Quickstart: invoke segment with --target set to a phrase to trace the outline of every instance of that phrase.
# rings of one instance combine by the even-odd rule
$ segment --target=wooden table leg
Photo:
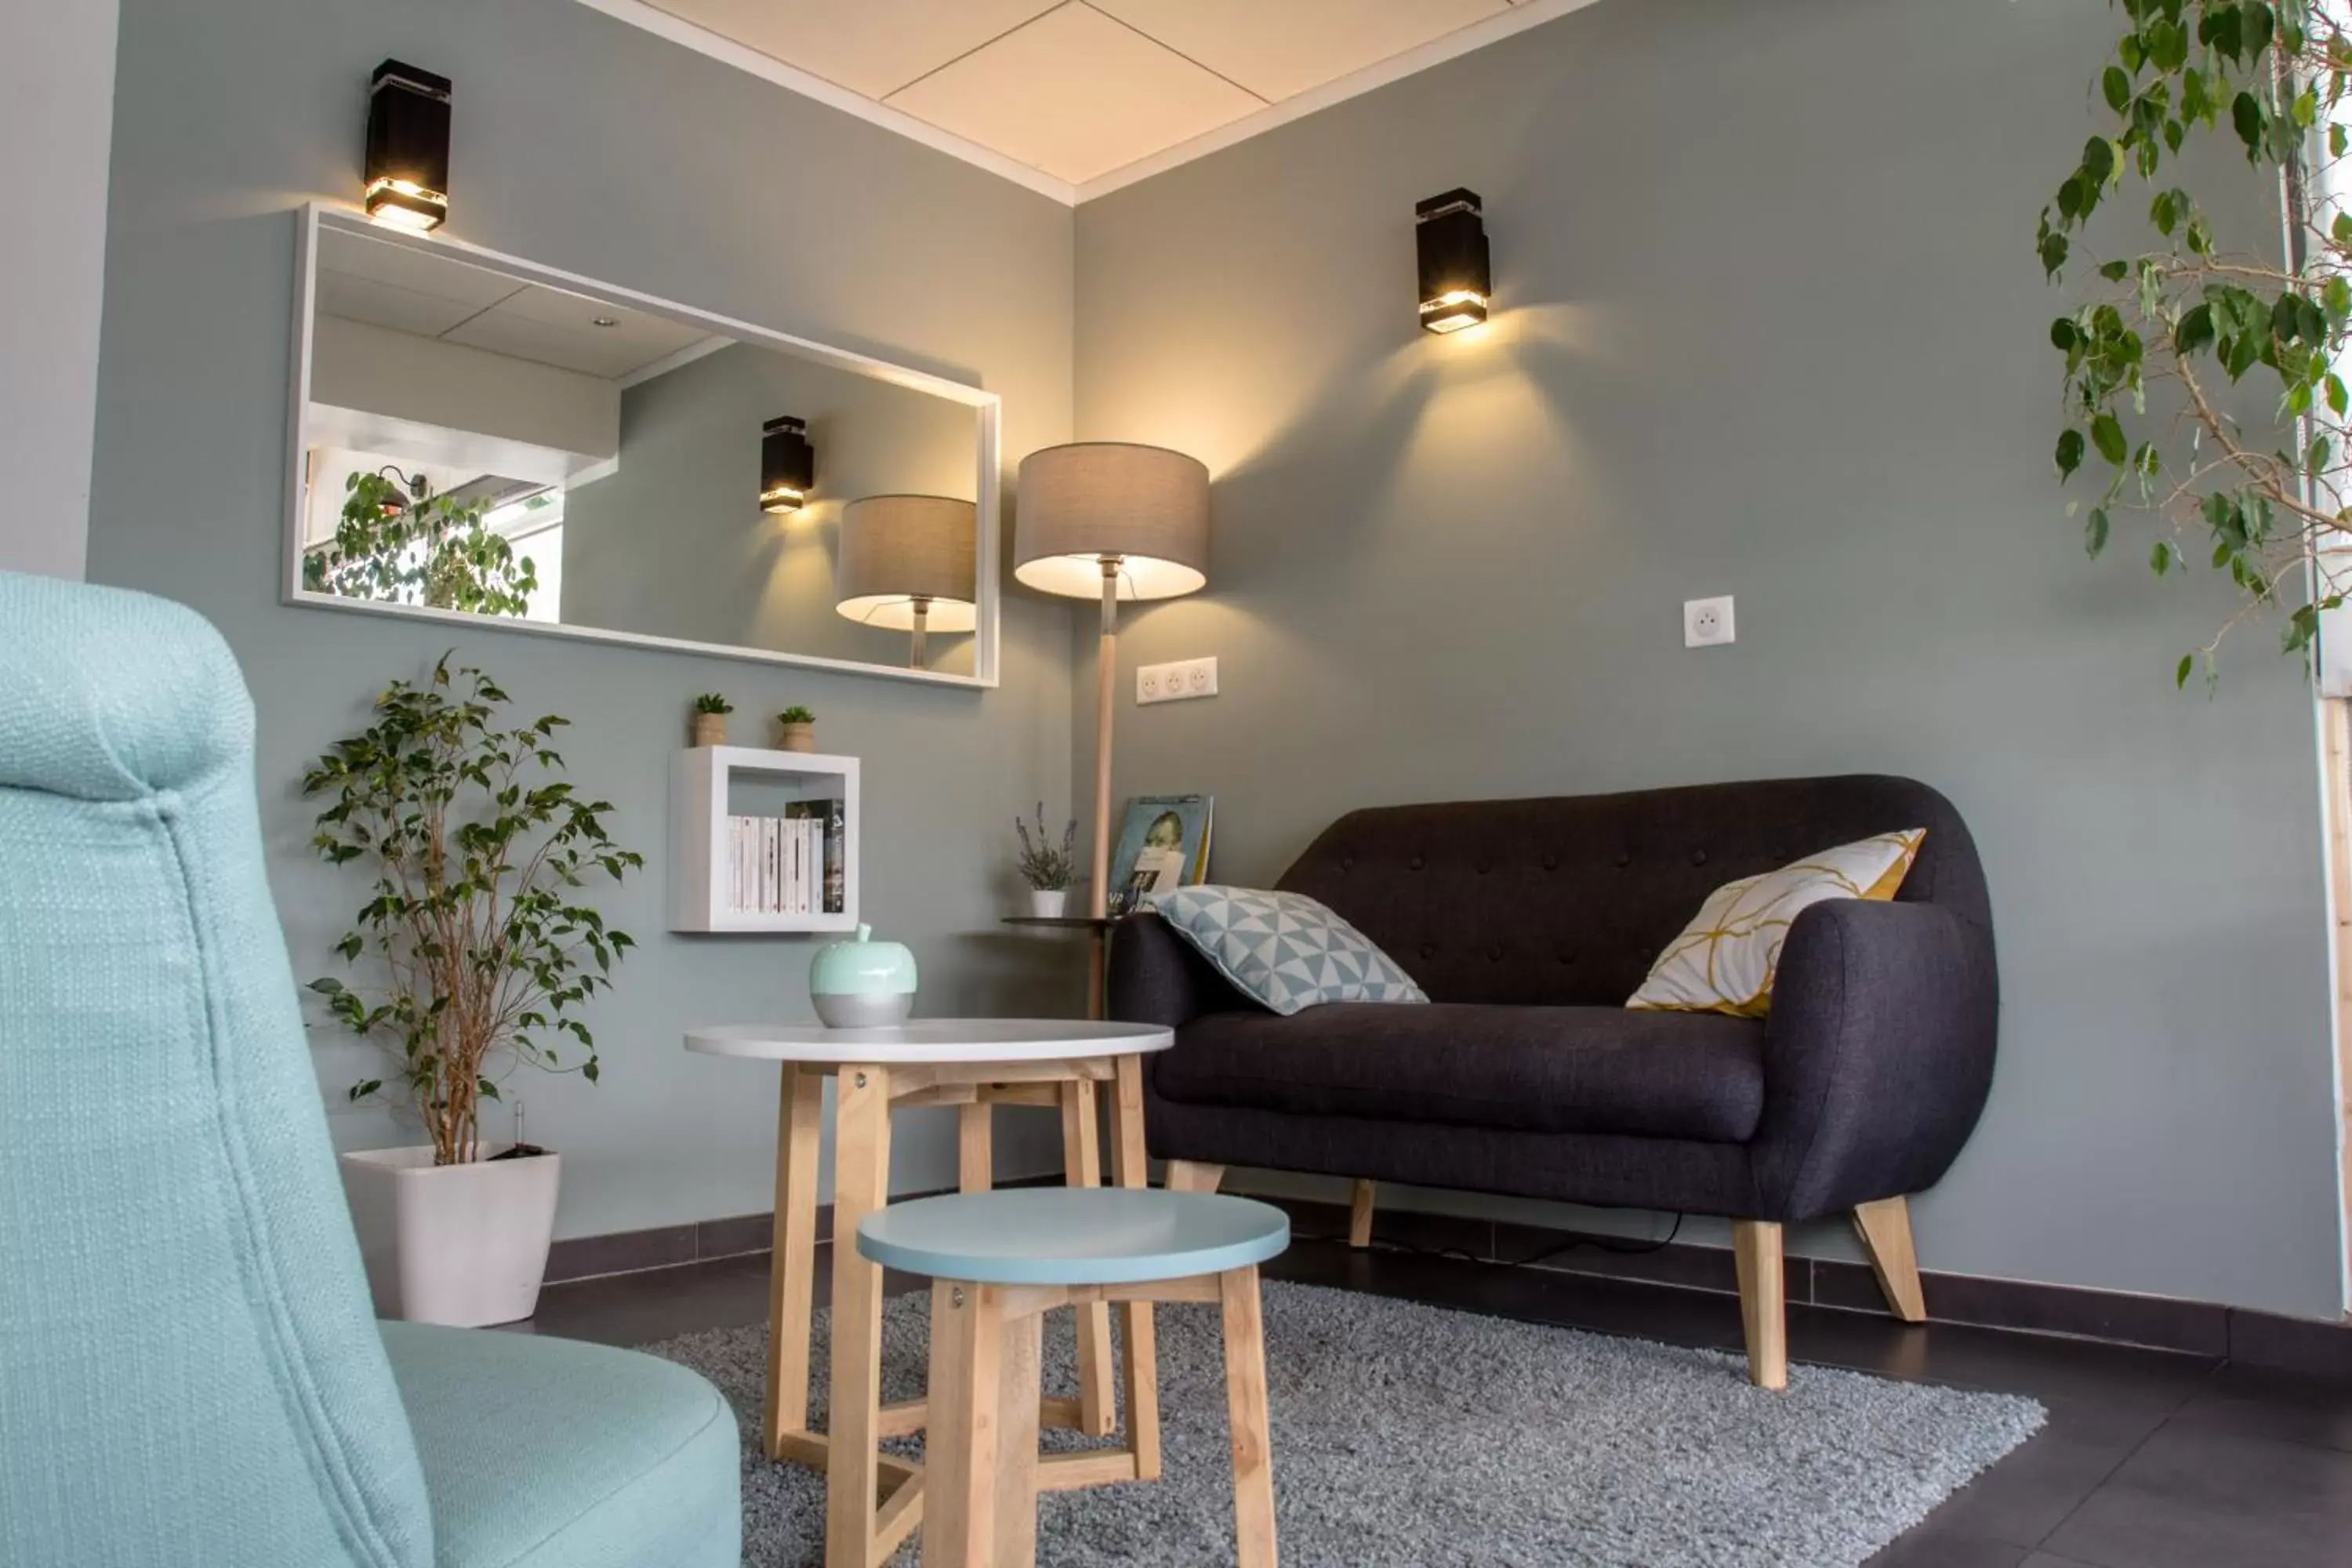
[[[1119,1305],[1121,1336],[1126,1349],[1125,1384],[1129,1448],[1134,1455],[1138,1480],[1156,1480],[1162,1473],[1153,1310],[1150,1304],[1130,1302]],[[1127,1054],[1117,1058],[1112,1118],[1114,1179],[1121,1187],[1140,1188],[1148,1185],[1141,1058]]]
[[[887,1203],[890,1139],[890,1073],[882,1067],[844,1065],[836,1073],[832,1327],[825,1562],[827,1568],[868,1568],[877,1500],[882,1268],[860,1255],[856,1241],[859,1222]]]
[[[1238,1568],[1276,1568],[1269,1423],[1258,1271],[1252,1266],[1227,1271],[1219,1277],[1235,1509]]]
[[[783,1435],[807,1429],[813,1279],[815,1267],[817,1190],[824,1075],[784,1063],[780,1090],[773,1215],[768,1375],[762,1426],[763,1451],[771,1460],[783,1459]]]
[[[989,1192],[992,1185],[992,1106],[984,1100],[958,1106],[959,1157],[959,1191],[965,1193]]]
[[[1029,1312],[1003,1325],[1003,1352],[1000,1366],[994,1498],[994,1568],[1035,1568],[1036,1530],[1042,1313]]]
[[[1000,1419],[998,1405],[1005,1336],[999,1292],[992,1288],[941,1279],[933,1284],[929,1379],[929,1425],[927,1431],[921,1554],[922,1568],[985,1568],[995,1546],[996,1453]],[[832,1549],[838,1522],[829,1528],[828,1568],[842,1561]],[[828,1486],[839,1485],[837,1472]]]
[[[1078,1430],[1092,1436],[1108,1435],[1116,1426],[1109,1308],[1097,1301],[1075,1307],[1080,1405]],[[1076,1080],[1064,1083],[1060,1089],[1066,1184],[1073,1188],[1100,1186],[1102,1179],[1097,1110],[1094,1082]]]

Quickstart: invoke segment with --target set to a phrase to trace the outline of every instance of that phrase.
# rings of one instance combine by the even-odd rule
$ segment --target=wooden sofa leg
[[[1883,1293],[1895,1317],[1906,1322],[1925,1322],[1927,1315],[1906,1196],[1898,1196],[1859,1205],[1853,1212],[1853,1222]]]
[[[1786,1315],[1781,1225],[1776,1222],[1739,1220],[1733,1225],[1735,1258],[1751,1382],[1757,1386],[1771,1390],[1786,1389],[1787,1380]]]
[[[1167,1191],[1214,1193],[1222,1183],[1225,1168],[1222,1165],[1171,1159],[1166,1163],[1163,1184]]]
[[[1351,1198],[1349,1234],[1349,1244],[1351,1248],[1360,1250],[1368,1248],[1371,1240],[1375,1205],[1376,1183],[1370,1179],[1358,1178],[1354,1181]]]

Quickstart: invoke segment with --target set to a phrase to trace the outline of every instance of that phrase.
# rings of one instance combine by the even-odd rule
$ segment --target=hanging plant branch
[[[533,560],[517,556],[511,542],[485,525],[486,506],[456,502],[442,495],[411,494],[381,472],[353,472],[345,479],[346,497],[332,544],[304,553],[302,566],[305,589],[341,596],[422,605],[493,616],[523,616],[529,612],[529,595],[539,587]]]
[[[2327,7],[2306,0],[2114,0],[2126,24],[2097,89],[2116,124],[2091,140],[2042,215],[2036,247],[2048,278],[2064,278],[2094,215],[2132,185],[2147,193],[2146,222],[2157,244],[2138,254],[2092,262],[2098,288],[2051,327],[2051,343],[2064,359],[2065,424],[2054,448],[2062,480],[2090,468],[2105,477],[2095,501],[2073,504],[2090,555],[2107,553],[2128,513],[2151,524],[2147,565],[2159,577],[2187,569],[2192,552],[2231,579],[2243,602],[2203,646],[2180,658],[2174,677],[2182,685],[2239,625],[2275,611],[2288,653],[2308,654],[2323,611],[2336,607],[2352,584],[2351,446],[2345,428],[2352,400],[2337,367],[2352,329],[2352,218],[2319,198],[2352,148],[2352,124],[2340,117],[2352,79],[2352,37]],[[2223,253],[2201,203],[2174,180],[2186,149],[2206,134],[2231,137],[2254,170],[2283,180],[2289,197],[2285,260]],[[2240,389],[2276,389],[2273,417],[2252,433],[2230,412],[2246,398]]]
[[[499,724],[507,694],[477,668],[451,669],[446,654],[422,686],[396,680],[376,700],[370,728],[339,742],[303,775],[304,794],[331,798],[318,818],[313,847],[329,863],[367,862],[376,870],[371,897],[334,951],[349,964],[373,955],[387,979],[381,993],[362,993],[329,977],[311,983],[342,1026],[396,1047],[400,1086],[430,1133],[437,1165],[478,1159],[478,1104],[499,1097],[497,1071],[516,1062],[598,1079],[594,1038],[578,1015],[635,941],[574,896],[593,876],[620,881],[643,858],[613,843],[604,825],[610,803],[583,799],[557,777],[563,761],[550,742],[566,720],[551,715],[511,730]],[[353,1100],[378,1093],[385,1085],[373,1078],[352,1087]]]

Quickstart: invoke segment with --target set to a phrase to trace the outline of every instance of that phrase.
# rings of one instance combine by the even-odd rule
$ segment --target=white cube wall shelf
[[[861,817],[858,758],[732,746],[708,746],[676,752],[671,768],[669,853],[670,930],[681,932],[798,933],[851,931],[858,925]],[[739,781],[755,781],[764,789],[791,798],[843,801],[845,818],[843,910],[798,914],[766,913],[733,909],[728,897],[732,868],[726,827],[733,788]]]

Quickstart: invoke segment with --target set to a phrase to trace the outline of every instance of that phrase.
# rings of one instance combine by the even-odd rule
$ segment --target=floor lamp
[[[1024,458],[1019,475],[1014,576],[1028,587],[1069,597],[1099,598],[1101,612],[1097,674],[1096,761],[1089,916],[1098,921],[1107,918],[1109,872],[1112,741],[1118,601],[1177,597],[1206,585],[1209,473],[1201,461],[1170,449],[1128,443],[1087,442],[1043,448]],[[1101,1016],[1103,942],[1099,927],[1091,944],[1090,1014]]]
[[[976,510],[972,502],[925,495],[884,495],[853,500],[844,510],[836,569],[837,612],[860,624],[910,633],[909,668],[928,668],[927,634],[971,632],[975,627]]]

